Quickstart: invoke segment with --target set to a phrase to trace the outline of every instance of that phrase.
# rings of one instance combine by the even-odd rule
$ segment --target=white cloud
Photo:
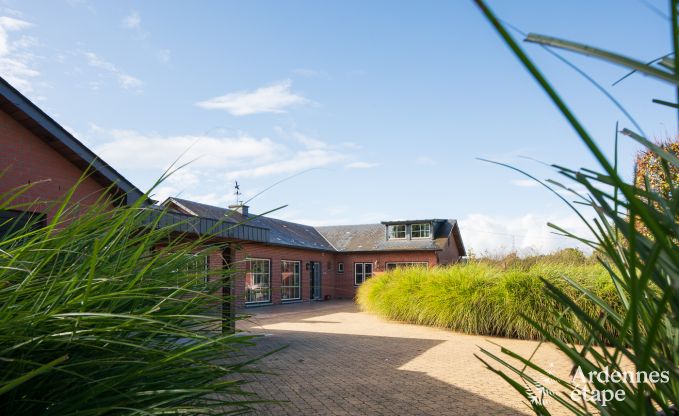
[[[181,194],[180,197],[190,200],[210,205],[217,206],[225,207],[231,204],[235,204],[235,197],[232,192],[219,193],[215,192],[209,192],[211,193],[197,194],[188,193],[186,194]]]
[[[231,166],[239,166],[246,161],[253,163],[266,163],[274,160],[277,154],[285,149],[268,138],[259,139],[247,136],[229,137],[222,137],[190,135],[163,136],[155,134],[146,134],[131,130],[114,129],[109,131],[104,131],[109,138],[108,142],[100,146],[97,151],[103,158],[116,166],[133,168],[141,166],[159,170],[168,168],[175,160],[181,156],[180,163],[192,161],[191,166],[196,168],[227,169]]]
[[[89,146],[90,144],[87,139],[82,136],[76,129],[71,126],[66,124],[62,124],[62,127],[77,139],[83,143]]]
[[[190,186],[197,185],[200,181],[201,172],[196,170],[190,165],[189,165],[173,172],[166,180],[168,184],[180,186]]]
[[[380,163],[360,162],[352,162],[345,165],[346,168],[353,169],[365,169],[372,168],[380,165],[378,164]]]
[[[33,91],[32,79],[40,75],[39,71],[32,67],[32,62],[35,56],[28,51],[37,44],[37,40],[29,36],[23,36],[16,40],[11,40],[10,33],[24,30],[34,26],[30,22],[7,16],[0,16],[0,73],[8,82],[21,91],[25,93],[29,93]]]
[[[178,197],[206,204],[225,207],[235,202],[233,194],[229,192],[223,193],[214,192],[206,193],[198,193],[186,191],[186,187],[170,185],[166,185],[167,181],[155,189],[151,197],[157,201],[161,202],[170,197]]]
[[[159,187],[155,188],[151,194],[151,198],[161,202],[165,200],[169,197],[179,196],[179,191],[176,187],[160,185]]]
[[[101,69],[115,76],[121,86],[125,89],[136,90],[134,91],[140,92],[143,86],[143,82],[139,79],[122,71],[112,63],[105,60],[92,52],[85,52],[84,54],[89,65],[95,68]]]
[[[347,161],[349,156],[319,140],[309,143],[277,141],[267,137],[257,138],[242,134],[234,136],[186,135],[164,136],[156,134],[147,134],[131,130],[114,129],[110,130],[91,124],[90,131],[101,138],[104,143],[98,146],[95,150],[104,160],[121,169],[152,170],[158,175],[179,158],[175,167],[190,161],[188,166],[179,171],[168,179],[168,184],[177,189],[199,186],[205,181],[222,182],[237,179],[295,174],[310,169],[323,167]]]
[[[20,31],[29,28],[33,26],[30,22],[15,18],[6,16],[0,16],[0,55],[5,55],[10,52],[11,46],[8,37],[8,32],[16,31]]]
[[[466,247],[478,255],[491,254],[489,255],[504,254],[515,250],[519,255],[525,255],[539,253],[548,253],[565,247],[576,247],[587,250],[584,246],[575,240],[553,234],[554,230],[546,225],[549,221],[577,235],[589,238],[591,235],[585,225],[575,215],[559,214],[538,214],[533,213],[514,217],[493,217],[482,214],[471,214],[460,221],[460,231]]]
[[[284,80],[272,84],[252,91],[238,91],[196,103],[200,108],[224,110],[236,116],[240,116],[261,113],[279,113],[284,112],[286,108],[296,105],[306,103],[308,100],[302,96],[291,92],[291,80]]]
[[[336,163],[345,160],[346,156],[336,152],[319,149],[297,151],[286,159],[254,167],[229,172],[226,176],[226,179],[230,180],[251,177],[259,177],[275,175],[289,175],[301,172],[305,170],[322,167]]]
[[[322,226],[348,224],[360,224],[379,223],[390,216],[383,212],[357,212],[351,209],[347,206],[339,206],[329,205],[324,201],[311,201],[302,206],[292,203],[283,209],[272,212],[269,216],[280,219],[297,223],[313,226]],[[312,204],[314,209],[310,210],[308,204]],[[310,216],[311,211],[314,215]]]
[[[141,24],[141,19],[140,15],[137,11],[133,11],[123,19],[122,23],[123,27],[127,28],[128,29],[139,29]]]
[[[310,149],[322,149],[328,147],[327,143],[304,134],[297,132],[291,132],[291,136],[306,147]]]
[[[128,89],[140,89],[143,85],[142,81],[137,78],[127,74],[121,73],[118,75],[118,79],[123,88]]]
[[[327,143],[315,138],[308,135],[295,130],[289,131],[281,127],[277,126],[273,128],[277,134],[284,138],[288,138],[293,140],[301,144],[305,147],[309,149],[321,149],[329,147]]]

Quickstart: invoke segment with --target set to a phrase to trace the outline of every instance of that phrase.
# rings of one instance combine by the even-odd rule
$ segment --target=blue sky
[[[513,172],[478,161],[478,156],[510,163],[546,179],[556,174],[522,156],[573,167],[594,166],[588,153],[548,99],[511,54],[471,1],[392,2],[388,1],[207,1],[196,3],[173,1],[21,1],[3,1],[0,25],[0,73],[139,187],[147,189],[170,163],[185,152],[184,159],[194,162],[158,188],[158,197],[174,195],[223,206],[234,202],[233,180],[239,180],[246,199],[277,182],[294,175],[251,201],[251,211],[260,212],[287,205],[274,216],[315,225],[374,222],[388,219],[444,217],[460,219],[464,241],[477,252],[498,252],[514,247],[524,252],[552,250],[573,243],[550,235],[545,223],[549,220],[577,230],[583,229],[556,198]],[[664,1],[489,2],[500,17],[527,32],[541,33],[589,43],[649,61],[670,51],[670,37],[666,21],[647,5],[665,10]],[[524,45],[599,142],[611,153],[615,121],[631,126],[619,111],[579,75],[535,45]],[[652,98],[672,99],[672,89],[636,74],[610,90],[640,122],[648,136],[660,138],[677,133],[672,111],[651,103]],[[607,87],[627,71],[595,60],[563,54]],[[620,158],[629,176],[636,146],[623,139]]]

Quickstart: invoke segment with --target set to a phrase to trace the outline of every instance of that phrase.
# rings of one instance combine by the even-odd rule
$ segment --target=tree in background
[[[660,194],[662,198],[667,200],[671,199],[671,189],[679,184],[679,167],[669,164],[655,152],[649,149],[645,149],[636,155],[635,166],[635,186],[646,191]],[[656,144],[659,148],[676,157],[679,157],[679,140],[675,139]],[[635,222],[638,229],[648,237],[650,234],[641,222]],[[661,210],[666,209],[657,202],[653,202],[655,209]],[[642,198],[647,204],[648,198]]]

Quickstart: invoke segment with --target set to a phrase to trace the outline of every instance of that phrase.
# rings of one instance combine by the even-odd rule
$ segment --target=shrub
[[[614,296],[615,290],[604,268],[599,265],[556,263],[552,261],[537,262],[526,268],[516,267],[508,269],[481,261],[429,269],[418,267],[396,269],[371,278],[360,287],[357,294],[357,301],[362,309],[395,320],[447,328],[465,333],[528,339],[543,339],[541,333],[522,318],[524,314],[541,323],[554,318],[550,311],[557,310],[563,312],[566,308],[544,295],[541,277],[573,293],[563,281],[562,276],[566,274],[572,276],[595,293],[608,298]],[[579,303],[589,314],[596,317],[600,311],[593,303],[583,298]]]
[[[252,337],[222,334],[218,331],[221,321],[215,309],[222,299],[214,294],[229,277],[227,272],[212,277],[214,282],[205,283],[205,273],[195,269],[194,254],[205,254],[206,238],[186,239],[171,226],[158,226],[165,213],[142,208],[140,200],[135,206],[112,208],[108,200],[87,209],[71,205],[68,197],[56,207],[57,213],[43,228],[29,221],[0,237],[0,414],[33,415],[172,414],[221,414],[246,410],[256,397],[242,391],[242,375],[250,370],[239,352],[253,343]],[[24,188],[0,197],[0,210],[27,208],[9,203]]]
[[[546,264],[550,263],[563,265],[598,264],[595,256],[588,256],[580,250],[576,248],[565,248],[548,254],[540,254],[521,257],[515,252],[500,256],[490,256],[474,258],[473,260],[481,263],[494,265],[500,267],[504,270],[512,268],[517,268],[523,270],[527,270],[532,266],[538,263]]]
[[[670,199],[673,185],[679,183],[679,168],[672,165],[667,165],[663,158],[650,149],[647,149],[638,153],[635,162],[635,174],[634,183],[636,187],[643,190],[647,189],[650,191],[660,195],[665,200]],[[657,143],[658,147],[675,157],[679,157],[679,140],[674,140]],[[636,222],[637,229],[647,237],[651,237],[651,234],[641,221]],[[655,209],[662,210],[665,209],[658,201],[651,201]],[[641,198],[645,203],[649,203],[648,198]]]
[[[679,182],[679,168],[672,165],[663,166],[665,160],[649,148],[638,153],[635,162],[635,185],[641,189],[648,188],[653,191],[660,194],[665,198],[669,198],[673,185]],[[676,157],[679,157],[679,140],[675,139],[656,144],[661,149]]]

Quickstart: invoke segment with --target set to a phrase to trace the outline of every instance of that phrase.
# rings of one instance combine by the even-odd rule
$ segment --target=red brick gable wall
[[[0,111],[0,171],[7,170],[0,177],[0,193],[4,193],[19,186],[44,180],[49,180],[35,185],[14,202],[21,203],[30,203],[37,202],[29,210],[48,214],[48,220],[51,213],[46,203],[61,198],[78,180],[83,174],[82,170],[67,160],[42,140],[20,124],[4,111]],[[73,201],[86,205],[93,204],[105,190],[103,186],[88,177],[77,189]]]

